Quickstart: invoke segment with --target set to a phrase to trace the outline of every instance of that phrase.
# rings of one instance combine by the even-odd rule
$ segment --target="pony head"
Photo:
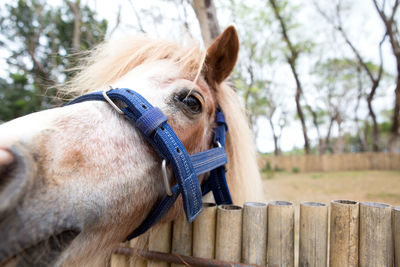
[[[165,194],[160,169],[160,159],[140,133],[106,102],[85,102],[73,105],[37,112],[0,125],[0,265],[30,266],[34,264],[41,265],[104,265],[114,246],[124,240],[128,234],[136,228]],[[97,47],[80,67],[77,76],[63,88],[70,94],[79,95],[108,88],[130,88],[144,96],[153,106],[157,106],[168,116],[170,124],[190,154],[208,149],[212,146],[215,112],[218,107],[224,111],[229,129],[226,146],[229,163],[227,177],[234,203],[261,199],[261,186],[251,137],[243,110],[234,91],[224,82],[233,69],[237,59],[239,46],[238,36],[234,28],[229,26],[206,51],[195,45],[183,47],[173,42],[154,40],[142,36],[106,43]],[[172,220],[182,212],[182,202],[178,201],[164,220]],[[170,184],[174,183],[173,171],[169,170]]]

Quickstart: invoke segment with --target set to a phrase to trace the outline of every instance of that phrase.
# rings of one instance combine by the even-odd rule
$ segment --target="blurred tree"
[[[378,123],[379,130],[380,134],[380,146],[383,147],[388,141],[390,139],[392,126],[392,118],[393,110],[382,110],[381,112],[382,122]],[[362,144],[358,133],[355,134],[347,133],[344,136],[345,148],[345,152],[363,152],[363,144]],[[364,120],[364,124],[360,126],[364,132],[369,132],[370,123]],[[366,142],[368,142],[368,146],[372,147],[373,143],[373,139],[371,135],[366,135]]]
[[[238,63],[233,76],[233,80],[236,87],[243,98],[245,107],[249,117],[250,125],[256,137],[259,130],[259,118],[266,118],[272,133],[275,155],[281,154],[280,143],[283,129],[287,124],[287,112],[283,104],[284,96],[273,82],[277,56],[281,52],[283,48],[280,43],[275,40],[274,33],[270,31],[272,22],[270,18],[270,14],[265,9],[265,3],[261,1],[249,3],[242,1],[229,0],[229,6],[223,8],[231,11],[231,19],[235,24],[240,35],[241,49]]]
[[[316,4],[315,5],[320,14],[341,34],[346,43],[350,48],[354,54],[357,59],[360,66],[367,74],[370,80],[371,86],[366,99],[370,116],[373,124],[373,151],[379,151],[379,130],[376,113],[375,112],[372,103],[376,94],[376,92],[380,84],[383,72],[383,65],[382,46],[384,41],[386,37],[386,32],[383,37],[379,43],[379,52],[380,62],[377,71],[374,72],[374,68],[376,65],[370,63],[365,60],[361,53],[350,39],[343,25],[342,18],[342,4],[340,0],[336,4],[336,17],[333,18],[329,16]]]
[[[305,52],[312,46],[311,42],[307,41],[298,41],[296,44],[291,37],[289,32],[292,28],[296,26],[296,22],[293,21],[293,15],[294,7],[289,5],[289,1],[285,0],[269,0],[269,2],[275,15],[275,16],[279,23],[281,31],[282,39],[285,42],[287,50],[286,57],[287,62],[289,65],[296,83],[296,90],[295,99],[297,111],[297,114],[301,122],[303,133],[305,154],[311,154],[310,141],[308,135],[307,125],[306,125],[304,112],[302,107],[301,100],[304,96],[303,86],[300,79],[297,63],[301,53]],[[312,110],[309,105],[307,105],[309,110]],[[316,113],[311,112],[312,114]],[[314,122],[316,121],[314,118]]]
[[[221,33],[217,17],[215,5],[213,0],[192,0],[192,6],[194,10],[199,23],[204,44],[207,47],[212,44],[213,40]]]
[[[395,92],[395,98],[393,111],[391,132],[391,136],[388,143],[388,146],[391,152],[394,152],[396,142],[398,141],[399,132],[399,128],[400,120],[399,122],[400,108],[400,33],[398,28],[399,18],[399,11],[398,9],[400,2],[399,0],[391,0],[387,7],[385,0],[381,1],[373,0],[374,5],[384,25],[385,29],[385,33],[388,37],[396,63],[396,70],[395,85],[396,83]]]
[[[11,4],[6,4],[0,18],[0,26],[2,30],[2,38],[0,44],[10,55],[7,60],[11,78],[3,81],[1,85],[1,101],[15,100],[7,103],[7,108],[19,110],[16,114],[23,110],[30,112],[51,107],[61,103],[56,97],[58,85],[66,81],[73,72],[73,68],[77,62],[77,53],[88,49],[103,40],[107,27],[107,20],[97,20],[95,12],[87,6],[82,6],[79,1],[64,1],[61,6],[51,6],[40,0],[20,0]],[[28,104],[26,100],[32,97],[32,95],[36,95],[33,107],[29,104],[26,109],[18,106],[24,103]],[[0,120],[8,120],[13,112],[6,112],[2,109]]]
[[[0,78],[0,97],[1,101],[0,110],[0,122],[5,121],[31,113],[37,110],[37,107],[40,106],[40,97],[36,95],[32,84],[30,84],[25,74],[11,73],[7,79]]]
[[[343,126],[344,122],[351,118],[347,115],[351,113],[352,103],[355,99],[359,99],[363,94],[363,87],[361,83],[361,88],[358,88],[359,82],[359,72],[358,74],[359,65],[357,61],[349,58],[327,58],[329,59],[317,63],[314,69],[314,73],[318,76],[316,87],[319,88],[319,99],[324,103],[323,114],[328,117],[328,127],[325,139],[320,144],[320,153],[323,154],[330,150],[338,153],[342,153],[344,148],[343,136],[344,132]],[[338,136],[336,140],[334,148],[330,141],[332,128],[335,121],[338,128]],[[359,102],[356,102],[355,116],[357,121],[358,119],[357,115]]]
[[[288,115],[287,111],[285,111],[282,103],[277,103],[272,100],[276,100],[272,97],[266,97],[266,116],[268,120],[272,132],[274,144],[274,153],[276,156],[280,156],[282,152],[280,147],[280,143],[282,135],[283,129],[287,126],[288,122]]]

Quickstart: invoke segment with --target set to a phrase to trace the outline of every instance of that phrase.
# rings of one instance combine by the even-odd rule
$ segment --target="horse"
[[[142,222],[165,194],[160,168],[161,163],[154,150],[140,133],[106,102],[92,101],[45,110],[24,116],[0,125],[0,266],[104,266],[115,247]],[[131,88],[143,96],[166,115],[169,123],[190,154],[201,152],[211,147],[217,107],[224,111],[228,127],[226,149],[228,159],[227,170],[227,181],[235,204],[262,200],[261,182],[256,161],[256,155],[245,112],[236,92],[226,81],[235,66],[238,57],[239,43],[238,35],[234,27],[230,26],[206,49],[193,42],[184,46],[173,41],[155,40],[145,36],[127,36],[117,41],[108,41],[96,47],[80,63],[75,76],[62,87],[63,92],[76,96],[109,88]],[[166,222],[176,218],[183,212],[182,201],[178,200],[162,221]],[[168,178],[171,184],[176,183],[172,169],[168,168]],[[201,184],[207,175],[199,175],[198,179]]]

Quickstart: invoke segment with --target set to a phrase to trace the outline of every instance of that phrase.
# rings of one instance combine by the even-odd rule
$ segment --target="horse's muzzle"
[[[0,218],[5,218],[7,211],[14,209],[20,200],[29,190],[33,184],[33,181],[37,171],[37,165],[31,154],[21,145],[14,145],[7,149],[0,148]]]
[[[52,264],[62,252],[80,232],[81,228],[76,220],[76,216],[72,216],[70,212],[61,213],[59,209],[45,205],[46,194],[49,190],[42,190],[40,194],[34,196],[35,187],[42,188],[37,182],[40,175],[38,172],[38,163],[34,153],[30,152],[22,145],[17,144],[5,149],[0,147],[0,266],[6,265],[7,266],[40,266]]]

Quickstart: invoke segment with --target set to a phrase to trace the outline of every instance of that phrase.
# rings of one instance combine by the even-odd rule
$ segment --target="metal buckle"
[[[108,92],[113,89],[110,85],[110,89],[108,90],[103,90],[102,94],[105,99],[119,114],[123,115],[125,114],[112,100],[108,97],[107,92]]]
[[[166,192],[168,196],[172,196],[172,193],[168,179],[168,177],[166,167],[166,161],[167,160],[163,159],[161,167],[163,179],[164,184]]]
[[[220,148],[222,147],[221,143],[218,141],[216,141],[217,146]]]

